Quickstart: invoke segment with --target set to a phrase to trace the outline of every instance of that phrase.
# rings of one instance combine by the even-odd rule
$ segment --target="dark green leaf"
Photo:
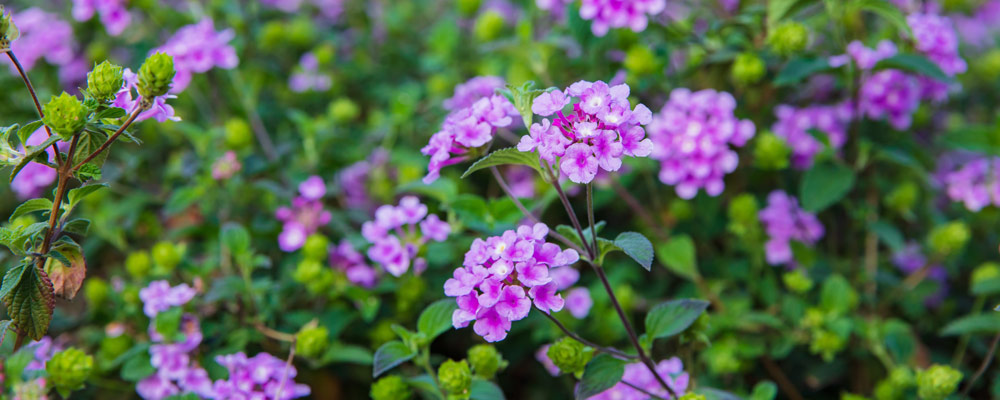
[[[938,140],[940,144],[949,148],[959,150],[964,150],[981,153],[987,155],[1000,156],[1000,132],[989,127],[972,125],[950,131],[941,136]]]
[[[850,3],[862,10],[872,12],[887,20],[894,25],[900,32],[908,35],[912,34],[910,29],[903,14],[898,7],[885,0],[862,0]]]
[[[482,158],[474,163],[465,171],[461,177],[464,178],[473,172],[489,167],[505,165],[525,165],[534,169],[540,174],[542,173],[537,153],[531,152],[522,152],[515,148],[511,147],[495,151]]]
[[[223,243],[231,254],[238,255],[243,254],[249,251],[251,239],[249,232],[240,224],[233,222],[229,222],[222,227],[221,238]]]
[[[413,358],[416,354],[402,342],[398,341],[390,341],[378,348],[374,356],[373,363],[373,377],[377,378],[378,376],[400,364]]]
[[[30,136],[42,126],[42,120],[38,120],[27,124],[19,129],[17,132],[18,137],[22,146],[25,144]]]
[[[625,361],[617,359],[606,354],[600,354],[590,361],[586,366],[581,379],[575,390],[575,397],[579,400],[583,400],[600,393],[612,387],[620,381],[624,373]]]
[[[321,360],[321,364],[336,363],[347,363],[361,365],[372,365],[374,356],[370,350],[364,347],[336,342],[331,345]]]
[[[992,296],[1000,293],[1000,276],[988,279],[976,281],[972,286],[971,290],[973,295],[978,296]]]
[[[693,299],[678,299],[665,302],[658,305],[651,309],[646,316],[645,322],[647,335],[654,339],[669,337],[681,333],[691,325],[709,306],[709,302],[703,300]]]
[[[902,234],[892,225],[883,221],[877,221],[869,225],[871,229],[874,231],[881,241],[883,242],[894,251],[899,251],[904,247],[905,241]]]
[[[855,180],[854,172],[846,166],[830,162],[826,162],[815,165],[804,174],[799,193],[799,197],[804,210],[815,213],[823,210],[842,199],[853,187]]]
[[[917,54],[912,54],[902,53],[882,60],[877,63],[874,68],[875,70],[886,69],[897,69],[929,77],[942,82],[948,82],[952,79],[946,75],[936,64],[924,56]]]
[[[649,272],[653,259],[653,247],[650,241],[642,234],[634,232],[623,232],[616,237],[614,244]]]
[[[990,314],[972,315],[960,318],[946,325],[942,330],[940,335],[947,336],[956,336],[966,334],[994,334],[1000,332],[1000,315],[991,313]]]
[[[693,240],[687,235],[677,235],[672,237],[667,241],[660,244],[656,249],[656,253],[659,258],[669,270],[685,278],[693,280],[699,275],[697,268],[696,256],[694,244]]]
[[[127,115],[126,111],[124,109],[116,107],[111,107],[104,110],[97,114],[97,119],[118,119],[123,117]]]
[[[81,162],[98,149],[107,141],[108,135],[102,131],[88,131],[81,133],[73,159],[73,164],[75,165]],[[93,158],[90,162],[98,167],[102,166],[107,158],[110,147]]]
[[[2,320],[4,321],[0,321],[0,344],[1,346],[3,342],[7,333],[11,326],[13,322],[14,321],[8,320]]]
[[[826,58],[798,58],[789,61],[781,70],[777,75],[773,82],[774,86],[784,86],[798,83],[811,76],[817,73],[831,69],[829,62]]]
[[[787,17],[791,17],[803,8],[817,1],[815,0],[771,0],[767,2],[767,24],[769,28],[773,28],[777,26],[779,22]]]
[[[436,383],[432,377],[426,374],[410,378],[404,378],[409,386],[416,390],[424,399],[433,400],[445,400],[440,391]]]
[[[137,382],[152,375],[156,372],[150,361],[150,355],[146,351],[137,353],[125,362],[121,369],[121,379],[131,382]]]
[[[428,306],[420,315],[417,324],[418,332],[425,334],[428,341],[432,341],[438,336],[452,327],[452,315],[457,307],[456,302],[450,298],[446,298],[437,301]]]
[[[502,390],[494,383],[488,380],[478,378],[474,378],[470,387],[470,400],[506,400]]]
[[[34,340],[40,340],[47,332],[54,308],[54,296],[52,284],[48,279],[38,272],[34,265],[22,265],[13,269],[6,274],[0,289],[0,299],[7,308],[7,313],[14,322],[18,329]]]
[[[51,200],[40,198],[28,200],[19,205],[11,215],[7,221],[12,221],[21,216],[38,211],[50,211],[53,205]]]
[[[67,222],[63,228],[63,232],[73,233],[81,235],[85,235],[88,233],[91,221],[87,219],[74,219]]]
[[[67,196],[70,209],[71,208],[75,208],[83,198],[109,186],[104,183],[100,184],[92,184],[69,190]]]
[[[9,179],[12,181],[18,175],[21,170],[38,157],[47,157],[46,149],[61,138],[57,135],[53,135],[45,140],[44,142],[37,146],[25,146],[25,155],[15,167],[12,171]]]

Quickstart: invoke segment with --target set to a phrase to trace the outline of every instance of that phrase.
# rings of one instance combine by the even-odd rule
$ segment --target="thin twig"
[[[144,107],[140,107],[133,111],[133,112],[125,122],[119,128],[115,133],[111,136],[96,150],[79,163],[72,168],[72,171],[76,171],[84,165],[92,160],[105,150],[123,133],[146,108]],[[142,100],[140,97],[140,103]]]
[[[262,334],[272,339],[280,341],[294,343],[296,339],[296,335],[292,334],[286,333],[272,329],[259,322],[254,324],[255,329]]]
[[[512,201],[519,210],[529,219],[534,223],[538,223],[541,221],[533,213],[526,209],[520,201],[512,192],[497,168],[494,166],[490,168],[498,184],[505,193]],[[576,244],[561,234],[554,230],[550,230],[549,235],[558,240],[568,247],[570,247],[582,254],[584,251]]]
[[[11,49],[6,52],[6,53],[18,71],[30,94],[40,119],[44,119],[44,114],[36,93],[30,80],[22,66]],[[53,142],[52,147],[54,148],[57,165],[61,165],[61,158],[57,144]],[[49,137],[53,135],[49,127],[43,124],[44,129]],[[22,146],[27,149],[26,143],[22,143]]]
[[[291,367],[295,353],[296,347],[296,338],[293,336],[290,346],[289,354],[288,354],[282,378],[274,396],[275,399],[280,399],[288,377]]]
[[[990,364],[995,354],[997,346],[1000,341],[1000,333],[998,333],[993,339],[986,355],[979,368],[970,380],[961,394],[961,397],[967,397],[976,381],[983,375]]]
[[[597,351],[609,354],[615,357],[627,360],[637,360],[638,356],[631,355],[614,348],[602,346],[587,340],[565,327],[560,321],[545,311],[538,310],[556,325],[561,330],[568,336],[585,345],[593,348]]]
[[[620,382],[646,395],[653,399],[660,400],[666,400],[662,397],[648,391],[634,384],[624,380]]]
[[[586,196],[588,223],[590,224],[592,247],[596,253],[600,253],[600,248],[597,241],[597,236],[595,224],[593,201],[593,183],[591,182],[586,184]],[[586,241],[586,239],[581,237],[581,240]],[[600,255],[596,254],[595,253],[595,257]]]
[[[559,182],[558,183],[558,178],[553,179],[553,184],[557,191],[559,197],[570,219],[582,242],[587,254],[592,261],[596,258],[596,254],[586,239],[578,219],[567,197],[563,191]]]
[[[765,368],[775,381],[783,393],[791,400],[804,400],[804,398],[788,377],[784,373],[778,365],[768,356],[764,356],[760,358]]]

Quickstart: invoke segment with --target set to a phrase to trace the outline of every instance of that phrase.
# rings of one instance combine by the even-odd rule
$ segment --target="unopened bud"
[[[739,85],[749,85],[759,82],[764,76],[766,72],[766,66],[763,60],[755,54],[751,53],[742,53],[736,57],[731,67],[730,74],[733,82]]]
[[[396,375],[392,375],[381,378],[372,385],[370,392],[372,400],[406,400],[412,398],[412,393],[410,389],[400,376]]]
[[[69,398],[69,394],[74,390],[82,388],[84,382],[89,376],[93,368],[94,361],[92,356],[86,354],[82,351],[72,347],[54,354],[50,360],[46,363],[46,369],[52,384],[64,398]]]
[[[468,352],[468,359],[476,375],[486,379],[492,379],[498,370],[505,367],[507,363],[493,345],[482,344],[472,347]]]
[[[578,373],[583,371],[585,366],[591,359],[593,352],[588,349],[581,343],[571,338],[566,337],[561,339],[550,346],[546,354],[554,364],[564,373]]]
[[[924,400],[941,400],[954,393],[963,377],[961,372],[949,366],[935,364],[929,368],[918,373],[917,378],[918,396]]]
[[[138,94],[147,102],[151,102],[153,98],[167,94],[176,73],[172,56],[167,54],[158,52],[147,58],[140,68],[138,74]]]
[[[87,92],[92,98],[100,102],[105,103],[109,102],[114,99],[117,93],[122,87],[124,83],[122,67],[105,61],[94,68],[87,76],[87,81],[88,85]]]
[[[296,340],[296,351],[300,354],[306,357],[317,357],[323,354],[327,349],[329,342],[329,333],[328,328],[314,324],[307,324],[298,332]]]
[[[772,31],[767,40],[768,45],[777,53],[784,56],[793,55],[805,49],[809,40],[809,31],[803,24],[796,22],[788,22],[778,27]]]
[[[64,92],[58,96],[53,96],[49,102],[44,106],[44,114],[43,123],[65,140],[70,140],[74,135],[82,130],[86,124],[89,111],[77,97]]]
[[[449,394],[449,398],[454,397],[460,397],[467,393],[471,384],[472,376],[470,368],[466,360],[457,361],[451,360],[447,360],[438,368],[438,378],[442,388]]]

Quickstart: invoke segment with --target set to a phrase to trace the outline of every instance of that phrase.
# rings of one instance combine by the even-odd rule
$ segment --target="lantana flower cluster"
[[[535,114],[545,117],[556,115],[552,120],[544,118],[541,123],[533,123],[527,135],[523,136],[517,147],[522,152],[537,151],[540,158],[551,164],[556,164],[558,159],[559,171],[575,183],[587,184],[594,180],[599,168],[611,172],[621,169],[623,156],[648,157],[654,148],[643,127],[652,121],[652,112],[640,102],[632,110],[628,98],[630,91],[629,86],[625,84],[610,86],[604,82],[579,81],[566,88],[565,91],[555,90],[543,93],[534,99],[532,110]],[[563,109],[572,102],[572,111],[568,115],[563,113]]]
[[[912,75],[896,69],[886,69],[869,73],[879,61],[896,55],[898,50],[892,41],[883,40],[874,48],[869,48],[859,41],[854,41],[849,44],[845,55],[831,57],[831,65],[838,66],[845,64],[853,59],[859,69],[866,72],[859,90],[859,111],[868,118],[887,120],[895,129],[902,130],[908,128],[912,121],[912,115],[917,109],[924,92],[931,89],[924,85],[933,85],[933,80]]]
[[[344,7],[344,0],[261,0],[261,4],[288,13],[292,13],[299,10],[303,3],[312,3],[317,9],[321,16],[328,21],[332,21],[336,19],[343,13]]]
[[[913,33],[916,49],[925,55],[939,66],[944,73],[950,76],[963,73],[967,70],[967,64],[961,57],[959,53],[959,39],[951,19],[945,16],[928,13],[915,13],[907,16],[907,22]]]
[[[171,90],[172,94],[181,92],[187,87],[195,73],[204,73],[216,67],[224,69],[231,69],[237,66],[239,61],[236,51],[229,43],[236,35],[232,29],[216,31],[212,20],[207,18],[200,22],[180,28],[168,41],[155,50],[173,56],[176,73]]]
[[[375,287],[377,278],[377,274],[376,270],[367,264],[362,254],[356,251],[352,244],[345,239],[335,246],[331,246],[329,250],[329,262],[332,267],[343,272],[350,283],[367,288]]]
[[[427,175],[422,179],[426,183],[431,183],[438,179],[442,168],[465,161],[469,158],[470,151],[484,146],[492,140],[498,128],[510,126],[518,112],[510,102],[502,95],[492,94],[498,81],[489,77],[479,77],[457,87],[454,97],[445,101],[445,107],[453,110],[445,119],[440,131],[434,134],[427,145],[421,149],[422,154],[430,156]],[[487,88],[489,94],[484,94],[469,105],[471,99],[482,93],[487,93]]]
[[[784,140],[791,150],[791,162],[793,167],[800,169],[808,169],[813,163],[813,158],[823,149],[824,145],[808,131],[812,129],[825,133],[832,148],[839,149],[846,143],[848,127],[853,115],[852,107],[848,101],[837,105],[813,105],[802,108],[796,108],[790,105],[780,104],[775,107],[774,111],[777,118],[771,129],[776,136]]]
[[[373,171],[381,169],[387,165],[389,157],[388,151],[383,148],[377,148],[365,159],[354,163],[338,172],[337,177],[337,182],[340,188],[344,203],[348,208],[363,209],[369,212],[373,211],[377,204],[373,204],[368,188],[368,184],[373,175]]]
[[[245,353],[241,352],[233,354],[216,356],[216,362],[227,369],[229,374],[228,379],[214,381],[213,389],[214,394],[212,398],[217,400],[247,398],[245,399],[287,400],[309,396],[311,391],[307,385],[295,383],[293,379],[297,374],[296,368],[282,360],[268,353],[259,353],[252,357],[247,357]]]
[[[582,19],[591,21],[591,30],[597,36],[603,36],[612,28],[628,28],[635,32],[643,32],[648,25],[650,17],[654,17],[661,13],[666,7],[666,0],[581,0],[579,14]],[[562,15],[563,9],[573,0],[536,0],[537,6],[558,15]]]
[[[324,181],[318,176],[312,176],[299,185],[299,194],[292,202],[291,207],[280,207],[276,212],[275,217],[284,224],[278,239],[281,250],[287,252],[294,252],[303,246],[308,236],[316,232],[322,226],[330,222],[332,215],[323,206],[322,200],[327,190]]]
[[[957,32],[960,36],[963,42],[976,48],[981,49],[993,46],[996,42],[996,34],[1000,28],[1000,0],[987,0],[981,4],[968,15],[952,15],[951,17]]]
[[[78,21],[86,21],[91,19],[95,13],[99,15],[100,22],[104,27],[107,33],[112,36],[118,36],[128,27],[131,22],[131,16],[126,7],[127,0],[73,0],[73,5],[72,14],[74,19]]]
[[[1000,206],[1000,158],[976,156],[960,164],[949,165],[953,162],[941,162],[943,168],[947,168],[943,172],[938,174],[938,179],[944,187],[946,195],[953,201],[960,202],[970,211],[977,212],[990,205]],[[950,161],[945,157],[942,161]]]
[[[447,296],[455,297],[459,308],[453,313],[452,320],[454,328],[465,327],[474,320],[473,330],[489,342],[503,341],[510,329],[512,321],[520,320],[527,316],[533,303],[540,311],[547,313],[559,311],[564,307],[564,300],[558,292],[559,284],[552,279],[551,269],[571,265],[580,259],[578,253],[573,249],[562,250],[558,245],[545,242],[549,229],[543,222],[532,225],[523,225],[514,230],[505,231],[502,235],[475,240],[466,254],[463,263],[444,284],[444,291]]]
[[[402,198],[397,206],[383,205],[376,210],[374,220],[366,222],[362,225],[362,234],[372,245],[367,251],[367,256],[391,275],[398,277],[407,272],[412,265],[415,273],[420,274],[426,267],[426,260],[418,255],[426,243],[431,240],[439,242],[446,240],[451,231],[450,225],[435,214],[428,214],[428,208],[414,196],[407,196]]]
[[[684,88],[672,90],[668,101],[647,128],[654,145],[651,157],[661,162],[660,179],[664,184],[673,185],[678,196],[685,199],[693,198],[701,188],[711,196],[718,196],[725,187],[723,177],[736,169],[739,159],[738,155],[730,146],[741,147],[755,134],[755,126],[751,121],[738,119],[734,114],[736,102],[731,94],[708,89],[694,92]]]
[[[779,189],[770,193],[767,200],[767,207],[759,211],[758,216],[769,238],[765,245],[766,260],[770,265],[793,264],[793,252],[790,244],[792,240],[810,245],[815,243],[824,236],[824,228],[816,216],[801,209],[796,198]]]

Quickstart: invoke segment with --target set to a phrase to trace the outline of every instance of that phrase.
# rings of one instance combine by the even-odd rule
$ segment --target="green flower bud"
[[[86,123],[89,111],[77,97],[64,92],[61,95],[52,97],[50,101],[43,107],[45,116],[43,119],[44,124],[48,126],[56,133],[64,139],[68,141],[77,133],[83,129]]]
[[[499,369],[506,367],[507,363],[493,345],[482,344],[471,347],[468,352],[468,360],[475,374],[485,379],[492,379]]]
[[[764,60],[755,54],[750,52],[738,55],[735,59],[731,67],[730,74],[732,81],[738,85],[750,85],[758,82],[763,78],[766,73],[766,66]]]
[[[786,22],[772,31],[767,40],[767,44],[779,55],[788,56],[798,53],[805,49],[808,44],[809,38],[809,31],[803,24],[796,22]]]
[[[449,398],[463,398],[462,395],[466,395],[471,385],[472,377],[471,371],[467,360],[455,361],[450,359],[441,364],[438,370],[438,378],[442,388],[449,394]]]
[[[326,292],[333,283],[334,279],[333,271],[319,260],[305,259],[300,262],[293,273],[293,278],[295,281],[305,285],[310,294],[318,294]]]
[[[564,337],[550,346],[546,354],[555,365],[564,373],[570,373],[574,374],[582,372],[587,364],[593,356],[593,350],[588,348],[581,343],[569,337]]]
[[[89,162],[80,167],[77,171],[77,176],[81,181],[96,180],[101,179],[102,175],[102,168],[93,163]]]
[[[988,81],[994,81],[1000,77],[1000,49],[993,49],[988,51],[984,54],[971,60],[971,68],[976,75],[982,79]]]
[[[94,361],[93,357],[84,353],[83,351],[71,347],[65,350],[55,353],[52,357],[46,364],[46,370],[49,376],[50,382],[59,392],[64,398],[68,398],[70,393],[74,390],[82,388],[84,382],[88,377],[93,369]]]
[[[787,287],[794,292],[799,293],[804,293],[809,291],[813,286],[813,282],[807,274],[800,268],[793,271],[784,273],[782,279],[786,287]]]
[[[284,27],[281,33],[281,42],[290,43],[297,47],[303,47],[310,46],[315,40],[318,34],[316,26],[310,17],[303,16],[295,19],[288,26]]]
[[[992,262],[986,262],[974,269],[971,278],[971,284],[974,286],[985,281],[1000,277],[1000,264]]]
[[[336,123],[346,123],[355,120],[360,114],[360,110],[356,103],[345,97],[337,99],[329,105],[328,113]]]
[[[253,139],[250,126],[245,120],[237,118],[231,118],[225,124],[225,142],[228,147],[234,149],[240,149],[249,146],[252,142]]]
[[[135,278],[145,278],[149,273],[152,266],[152,262],[149,253],[145,251],[135,251],[128,255],[125,262],[125,266],[128,273]]]
[[[140,68],[138,74],[138,82],[137,87],[139,95],[143,98],[144,102],[151,104],[153,98],[167,94],[176,73],[172,56],[159,52],[147,58]]]
[[[678,399],[681,400],[707,400],[707,399],[706,395],[690,392],[683,395]]]
[[[947,256],[956,253],[963,248],[970,237],[969,227],[961,221],[955,221],[935,227],[928,236],[928,244],[932,251],[938,255]]]
[[[408,386],[400,376],[396,375],[392,375],[381,378],[372,385],[370,392],[372,400],[409,400],[412,396],[412,392]]]
[[[89,277],[84,284],[84,294],[90,307],[96,307],[102,305],[106,301],[111,290],[110,285],[104,280],[98,277]]]
[[[104,337],[101,341],[98,349],[96,355],[100,369],[105,370],[109,368],[117,358],[129,350],[132,346],[132,341],[129,335],[121,334],[113,337],[109,336]]]
[[[460,13],[465,16],[470,17],[474,15],[479,9],[481,5],[482,0],[457,0],[457,7]]]
[[[806,309],[805,314],[800,322],[801,326],[805,328],[817,328],[821,326],[825,323],[827,317],[825,312],[821,309],[816,307],[813,307]]]
[[[0,5],[0,50],[4,50],[9,49],[11,42],[17,39],[19,35],[18,30],[11,20],[11,14],[6,12],[5,11],[3,5]]]
[[[919,188],[913,181],[907,181],[897,186],[885,197],[885,202],[888,207],[900,213],[910,213],[918,199],[919,193]]]
[[[737,196],[730,201],[727,210],[727,214],[729,219],[728,230],[738,236],[747,236],[759,230],[759,221],[758,217],[759,205],[753,195],[745,193]]]
[[[324,235],[317,233],[308,237],[303,247],[303,253],[306,258],[311,260],[322,261],[327,259],[329,255],[329,240]]]
[[[959,371],[949,366],[934,364],[930,368],[918,372],[916,379],[919,397],[924,400],[941,400],[955,392],[959,384],[963,378],[963,374]]]
[[[476,19],[474,27],[474,34],[478,40],[487,42],[498,38],[504,29],[505,21],[502,15],[498,12],[494,10],[490,10],[483,13]]]
[[[846,346],[846,341],[833,332],[824,329],[820,329],[813,332],[810,348],[811,353],[821,355],[825,362],[831,362],[837,353],[841,351]]]
[[[178,245],[166,241],[162,241],[155,244],[151,251],[153,260],[157,268],[159,273],[167,273],[172,272],[181,261],[183,255],[181,250]]]
[[[634,45],[626,53],[623,64],[630,73],[636,75],[642,75],[655,72],[659,68],[659,63],[655,55],[648,46]]]
[[[754,154],[754,164],[761,169],[770,170],[781,170],[786,169],[789,165],[791,150],[784,140],[780,138],[768,130],[763,132],[755,141]]]
[[[320,356],[325,352],[329,344],[329,333],[328,328],[314,324],[306,324],[298,333],[296,339],[296,352],[306,357],[313,358]]]
[[[87,94],[96,100],[102,103],[107,103],[113,100],[118,92],[122,87],[124,83],[122,67],[105,61],[94,68],[87,76]]]

